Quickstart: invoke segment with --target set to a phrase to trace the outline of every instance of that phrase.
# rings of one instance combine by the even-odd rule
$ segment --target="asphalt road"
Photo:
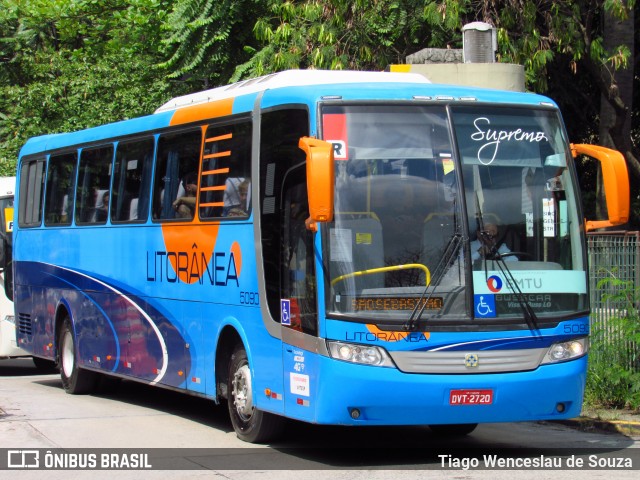
[[[590,478],[609,478],[614,469],[616,478],[637,478],[640,467],[640,438],[630,438],[616,433],[584,432],[554,423],[518,423],[481,425],[470,435],[461,439],[436,437],[427,427],[397,428],[348,428],[319,426],[290,422],[284,440],[270,445],[249,445],[237,439],[228,419],[225,405],[216,405],[211,401],[126,381],[109,390],[97,394],[78,396],[65,394],[57,374],[45,374],[35,369],[30,359],[0,360],[0,458],[0,467],[9,469],[9,477],[0,472],[3,478],[88,478],[94,479],[131,478],[206,478],[210,477],[286,479],[315,478],[375,479],[384,478],[535,478],[574,479],[576,474]],[[60,467],[93,460],[99,467],[102,454],[114,453],[117,466],[132,466],[136,461],[153,466],[151,470],[79,470],[72,468],[48,471],[8,468],[10,460],[14,466],[16,452],[38,452],[41,467],[48,451],[49,466],[54,465],[54,455]],[[553,467],[560,464],[561,470],[542,469],[541,464]],[[586,468],[576,472],[576,463],[581,460]],[[492,459],[508,463],[490,465]]]

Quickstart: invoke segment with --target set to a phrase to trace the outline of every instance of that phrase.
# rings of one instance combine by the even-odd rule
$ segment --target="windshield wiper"
[[[479,238],[481,244],[491,245],[488,253],[483,260],[486,279],[488,275],[487,259],[495,261],[502,275],[507,279],[507,283],[516,294],[516,298],[523,313],[526,321],[531,331],[538,335],[542,335],[539,331],[537,315],[533,309],[517,283],[503,256],[498,250],[498,244],[489,242],[488,234],[483,227],[485,225],[479,203],[476,195],[478,234],[483,237],[484,242]]]
[[[444,253],[441,258],[436,267],[428,285],[424,289],[416,305],[412,311],[408,319],[403,325],[403,329],[407,331],[415,331],[417,328],[422,315],[434,294],[437,287],[442,279],[453,263],[453,261],[457,255],[462,244],[462,236],[458,233],[454,233],[447,243]],[[429,288],[434,285],[429,294]]]
[[[500,253],[496,251],[497,252],[492,252],[499,269],[503,276],[507,277],[507,284],[510,285],[512,289],[516,294],[518,301],[530,330],[538,335],[541,335],[538,325],[538,318],[530,304],[517,283],[505,261]]]

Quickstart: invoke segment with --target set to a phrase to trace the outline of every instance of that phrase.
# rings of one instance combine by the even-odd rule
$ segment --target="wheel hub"
[[[250,370],[248,365],[243,365],[235,372],[232,384],[233,386],[233,402],[240,417],[246,420],[250,418],[253,412],[254,407],[252,401],[252,386]]]
[[[62,348],[61,357],[62,369],[66,377],[68,378],[72,375],[74,367],[74,351],[73,340],[71,332],[68,331],[64,333],[62,344]]]

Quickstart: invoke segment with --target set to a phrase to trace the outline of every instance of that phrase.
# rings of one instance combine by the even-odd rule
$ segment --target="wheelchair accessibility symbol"
[[[284,325],[291,325],[291,313],[290,300],[286,299],[281,299],[281,324]]]
[[[475,313],[477,318],[492,318],[496,317],[495,299],[495,295],[484,294],[479,295],[474,295],[474,303]]]

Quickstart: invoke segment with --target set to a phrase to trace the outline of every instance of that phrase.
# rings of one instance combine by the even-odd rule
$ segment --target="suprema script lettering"
[[[484,165],[490,165],[495,159],[498,153],[500,143],[506,141],[526,142],[530,143],[548,141],[544,132],[540,131],[525,131],[519,128],[512,130],[497,130],[488,128],[491,122],[487,117],[481,117],[474,120],[474,125],[476,132],[471,135],[471,140],[479,142],[486,142],[478,149],[477,158],[480,163]]]

